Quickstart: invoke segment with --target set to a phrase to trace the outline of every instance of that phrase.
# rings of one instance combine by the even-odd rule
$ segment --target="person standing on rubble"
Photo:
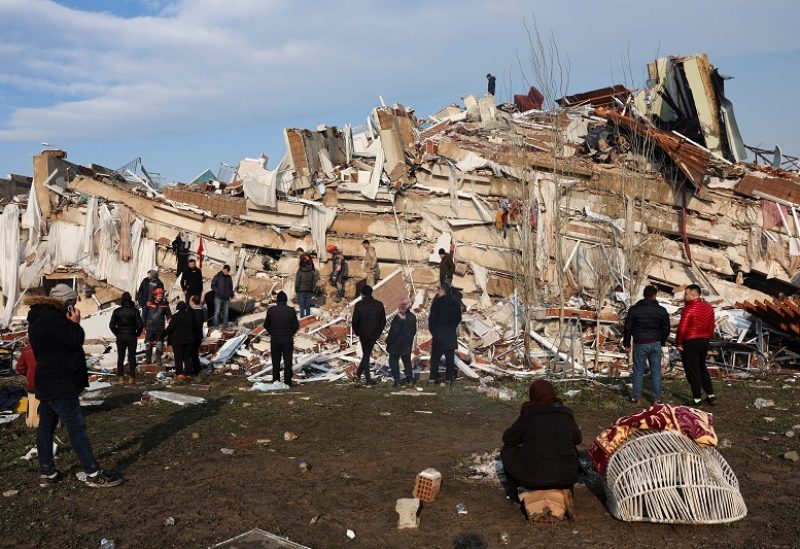
[[[345,284],[346,281],[349,277],[349,270],[348,265],[341,250],[336,249],[334,253],[330,278],[330,283],[336,287],[337,291],[337,302],[340,302],[344,298]]]
[[[287,386],[292,386],[294,336],[299,328],[299,323],[296,310],[288,304],[288,298],[285,292],[279,291],[276,298],[276,304],[267,310],[263,326],[266,331],[270,336],[270,342],[273,371],[273,382],[280,382],[281,362],[283,360],[284,374],[283,381]]]
[[[411,354],[417,330],[417,316],[410,310],[413,302],[408,298],[402,298],[398,306],[397,313],[392,320],[386,340],[386,346],[389,357],[389,365],[394,381],[393,387],[400,386],[399,360],[402,360],[404,367],[404,381],[408,384],[413,384],[414,380],[411,359]]]
[[[188,259],[188,266],[183,272],[181,278],[181,288],[184,293],[185,302],[189,304],[191,296],[202,296],[203,288],[203,279],[201,269],[198,267],[195,258]]]
[[[440,258],[439,273],[439,279],[440,287],[447,286],[452,287],[453,278],[455,273],[455,266],[453,258],[451,254],[446,252],[443,248],[439,248],[438,253]]]
[[[631,339],[633,339],[633,395],[630,400],[637,405],[641,397],[645,366],[649,363],[653,402],[657,403],[661,401],[661,371],[662,347],[665,346],[670,333],[669,315],[666,309],[657,302],[656,298],[658,289],[654,286],[650,285],[643,290],[643,298],[630,308],[624,323],[623,343],[626,353],[630,351]]]
[[[379,277],[377,255],[375,249],[371,245],[370,241],[366,239],[362,241],[362,245],[365,250],[365,255],[363,259],[362,265],[367,285],[374,287]]]
[[[713,385],[706,366],[706,358],[709,348],[709,343],[714,334],[715,324],[714,309],[710,304],[701,298],[701,288],[694,283],[686,287],[684,294],[685,303],[676,335],[676,346],[681,351],[683,367],[692,392],[693,405],[697,406],[702,403],[702,391],[706,392],[707,397],[706,403],[713,406],[716,402]]]
[[[191,375],[193,371],[192,358],[192,350],[196,339],[195,328],[195,321],[192,312],[188,310],[187,304],[182,301],[177,304],[175,316],[173,315],[164,333],[171,347],[173,352],[176,375],[179,380],[185,379],[186,375]]]
[[[362,357],[354,379],[358,383],[363,372],[367,386],[372,384],[370,366],[372,350],[383,331],[386,324],[386,317],[384,305],[372,296],[373,290],[371,286],[365,285],[361,291],[361,299],[355,304],[352,320],[352,326],[353,332],[359,339],[362,351]]]
[[[130,293],[123,292],[120,306],[113,311],[109,324],[109,328],[116,338],[117,352],[117,376],[119,380],[124,380],[124,372],[125,358],[127,355],[131,381],[135,381],[136,371],[136,355],[137,341],[144,328],[143,320],[131,297]]]
[[[440,288],[437,297],[432,301],[428,322],[429,330],[432,336],[432,347],[430,361],[430,383],[439,383],[439,364],[443,354],[445,358],[445,381],[452,386],[455,382],[455,351],[458,345],[457,338],[457,331],[462,318],[461,304],[452,294],[452,288],[444,283]]]
[[[300,267],[295,276],[295,290],[300,310],[300,317],[303,318],[311,315],[311,303],[316,285],[316,273],[310,256],[306,254],[302,254],[300,261]]]
[[[49,297],[35,296],[26,300],[30,308],[28,315],[28,336],[37,364],[35,374],[35,393],[39,401],[39,425],[36,432],[37,455],[40,469],[40,486],[46,487],[54,484],[63,478],[63,474],[55,466],[53,452],[53,439],[58,420],[67,428],[70,444],[86,474],[85,485],[100,488],[118,486],[123,481],[104,472],[96,460],[86,430],[86,422],[80,408],[79,395],[89,384],[86,360],[83,348],[85,333],[80,325],[81,314],[76,305],[78,294],[69,286],[62,283],[55,286],[50,292]]]
[[[214,292],[214,315],[213,324],[218,325],[222,323],[224,329],[228,328],[229,316],[229,309],[230,301],[234,295],[234,291],[232,278],[230,274],[232,268],[226,263],[221,270],[212,278],[211,287]]]
[[[172,243],[172,248],[176,256],[176,276],[180,276],[188,267],[188,261],[190,252],[189,247],[189,242],[185,242],[179,232]]]
[[[164,289],[164,285],[160,278],[156,269],[150,269],[147,275],[141,282],[136,296],[139,307],[144,309],[148,301],[152,301],[154,296],[154,291],[157,289]]]
[[[496,86],[496,77],[491,74],[492,73],[487,73],[486,77],[487,79],[487,90],[489,95],[495,96]]]
[[[152,352],[154,345],[156,348],[156,364],[161,367],[166,325],[167,321],[171,319],[172,315],[169,305],[164,298],[164,290],[158,287],[154,292],[153,300],[147,302],[144,308],[142,316],[145,330],[145,362],[152,365]]]
[[[197,295],[191,295],[189,301],[189,308],[194,320],[193,329],[194,327],[194,339],[192,347],[191,358],[192,368],[191,375],[198,375],[201,370],[201,365],[199,353],[204,337],[204,331],[203,326],[206,315],[205,307],[200,302],[200,297]],[[213,366],[209,365],[210,370],[209,373],[213,373]]]

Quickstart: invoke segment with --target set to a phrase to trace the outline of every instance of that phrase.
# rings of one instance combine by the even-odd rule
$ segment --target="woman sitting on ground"
[[[576,446],[581,443],[582,435],[571,410],[558,399],[553,385],[545,380],[537,380],[529,388],[530,400],[524,403],[516,421],[503,435],[503,446],[501,457],[508,483],[508,497],[518,503],[518,487],[533,490],[572,489],[578,475],[578,454]]]

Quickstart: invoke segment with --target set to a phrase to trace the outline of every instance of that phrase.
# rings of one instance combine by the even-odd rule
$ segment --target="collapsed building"
[[[669,312],[679,312],[679,292],[690,283],[699,283],[717,308],[721,335],[737,343],[755,342],[746,350],[745,367],[768,356],[768,333],[779,339],[799,334],[789,326],[800,308],[785,296],[797,292],[800,261],[800,177],[796,158],[775,151],[770,163],[749,162],[732,106],[724,93],[724,78],[704,55],[661,58],[648,65],[648,87],[637,91],[618,85],[560,98],[553,108],[543,109],[545,98],[535,87],[511,103],[498,104],[492,95],[466,97],[425,118],[401,104],[375,108],[362,126],[285,128],[286,155],[270,170],[267,157],[247,158],[215,175],[209,169],[188,185],[159,186],[138,160],[118,170],[72,164],[63,151],[47,150],[35,157],[29,193],[2,201],[0,282],[5,302],[1,325],[12,331],[23,310],[21,295],[65,278],[79,280],[89,312],[108,308],[125,291],[133,292],[148,270],[158,265],[168,286],[174,282],[177,260],[173,243],[177,235],[200,258],[206,281],[224,264],[233,265],[241,314],[251,313],[280,289],[293,297],[298,248],[315,252],[323,278],[330,270],[329,245],[341,250],[350,264],[352,298],[361,272],[362,240],[367,237],[376,249],[385,286],[401,284],[420,309],[438,285],[438,248],[452,251],[458,268],[454,280],[466,307],[462,372],[476,364],[487,373],[528,375],[561,365],[560,372],[613,374],[627,367],[618,346],[620,317],[648,282],[677,297]],[[347,307],[328,304],[313,335],[331,320],[347,318]],[[757,160],[768,158],[766,150],[750,148]]]

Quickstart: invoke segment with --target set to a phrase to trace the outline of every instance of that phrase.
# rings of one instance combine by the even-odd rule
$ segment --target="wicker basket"
[[[605,478],[609,509],[613,516],[624,521],[641,521],[661,523],[704,524],[729,523],[745,517],[747,510],[739,489],[739,484],[731,468],[715,448],[702,446],[677,431],[650,432],[641,431],[624,443],[610,458]]]

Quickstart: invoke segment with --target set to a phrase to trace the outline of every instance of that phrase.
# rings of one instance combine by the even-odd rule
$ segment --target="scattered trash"
[[[296,434],[290,431],[288,431],[284,433],[284,439],[286,442],[290,442],[295,440],[299,437]]]
[[[116,546],[114,540],[103,538],[101,541],[100,545],[100,549],[115,549]]]
[[[15,496],[19,494],[19,490],[11,489],[2,492],[3,497],[11,497]]]
[[[196,440],[201,438],[201,436],[199,432],[192,432],[191,437]]]
[[[8,414],[0,415],[0,425],[10,423],[17,419],[20,415],[19,413],[16,413],[12,414]]]
[[[301,459],[299,462],[299,468],[302,473],[308,473],[311,469],[311,465],[309,464],[305,461]]]
[[[163,372],[158,372],[156,375],[156,381],[160,382],[164,382],[168,379],[165,373]]]
[[[793,438],[795,436],[795,432],[792,430],[790,430],[785,433],[785,436],[789,438]]]
[[[565,391],[564,394],[567,398],[572,398],[580,394],[582,390],[573,389],[571,390]]]
[[[157,399],[162,400],[176,404],[180,406],[203,404],[207,402],[204,398],[195,396],[163,391],[148,391],[147,394],[151,397]]]
[[[504,545],[508,545],[510,542],[510,535],[504,532],[499,533],[499,539],[500,543]]]
[[[422,410],[414,410],[414,413],[425,414],[433,414],[433,412],[432,411]]]
[[[227,455],[232,455],[236,452],[235,451],[234,449],[226,448],[222,448],[221,450],[222,454]]]
[[[464,515],[468,514],[467,508],[466,508],[465,504],[461,503],[456,504],[456,510],[459,515]]]
[[[764,420],[765,421],[770,423],[775,421],[777,419],[774,417],[767,416],[763,417]]]
[[[775,405],[774,401],[758,397],[754,400],[753,406],[757,409],[762,409],[772,407],[776,406]]]
[[[783,456],[784,459],[794,462],[796,462],[800,461],[800,456],[797,451],[788,451],[790,452],[786,452]]]
[[[378,415],[385,416],[391,416],[391,412],[380,412],[380,414]]]
[[[78,471],[80,472],[76,472],[76,478],[81,482],[86,482],[88,475],[83,471]]]
[[[728,449],[732,447],[732,444],[730,440],[726,438],[722,438],[719,442],[717,446],[718,449]]]
[[[167,526],[174,526],[175,524],[175,518],[171,516],[166,519],[165,518],[164,525]]]
[[[288,390],[292,388],[284,383],[280,381],[275,381],[270,383],[258,382],[254,383],[251,389],[255,391],[270,392]]]
[[[346,534],[349,539],[355,539],[356,535],[354,531],[350,529],[347,529]]]
[[[309,524],[313,525],[314,524],[319,520],[320,516],[321,515],[316,515],[311,519]]]
[[[24,460],[29,461],[38,456],[38,451],[36,447],[32,447],[26,454],[20,458]],[[55,459],[57,452],[58,446],[54,441],[53,446],[53,455]]]
[[[417,528],[420,523],[419,517],[420,505],[420,499],[416,498],[399,498],[396,502],[395,510],[398,514],[398,523],[397,528],[400,529]]]

